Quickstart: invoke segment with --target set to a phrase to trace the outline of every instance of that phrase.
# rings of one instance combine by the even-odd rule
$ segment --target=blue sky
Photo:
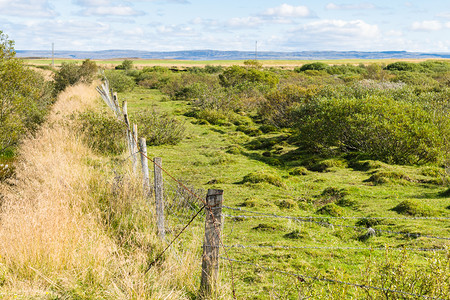
[[[50,50],[53,42],[56,50],[90,50],[125,49],[162,51],[204,49],[253,51],[257,40],[259,51],[306,51],[310,50],[363,51],[399,51],[450,52],[450,0],[380,0],[374,1],[330,0],[298,1],[280,0],[224,0],[220,1],[192,0],[145,0],[127,1],[105,0],[0,0],[0,29],[15,41],[17,50]]]

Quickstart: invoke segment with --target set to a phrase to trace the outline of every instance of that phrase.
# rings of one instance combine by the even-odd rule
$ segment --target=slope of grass
[[[162,157],[166,169],[180,179],[204,190],[211,188],[224,189],[225,205],[263,213],[291,216],[315,216],[319,222],[300,222],[276,218],[225,218],[224,243],[228,245],[246,245],[250,248],[229,248],[229,257],[267,267],[315,277],[324,277],[347,282],[373,285],[436,296],[437,291],[415,289],[410,287],[423,284],[426,277],[413,279],[413,275],[418,271],[433,277],[429,262],[435,261],[447,266],[443,275],[446,279],[450,274],[445,250],[434,253],[400,249],[435,248],[445,248],[449,246],[450,229],[445,220],[435,220],[401,219],[406,216],[394,209],[402,202],[412,200],[431,208],[435,217],[450,217],[450,198],[440,196],[447,190],[436,178],[436,172],[429,172],[422,167],[389,165],[372,161],[356,161],[349,158],[327,158],[315,157],[290,144],[281,133],[269,133],[254,137],[246,135],[235,126],[200,125],[195,119],[183,116],[189,109],[188,103],[183,101],[169,101],[156,90],[135,89],[132,93],[122,94],[118,98],[128,100],[130,113],[146,107],[174,114],[186,124],[188,136],[179,145],[149,147],[149,155]],[[367,297],[367,292],[362,289],[312,280],[302,281],[252,265],[233,262],[233,272],[237,291],[240,296],[253,299],[290,298],[302,295],[320,299],[328,295],[333,299],[342,299],[342,295],[358,297]],[[367,235],[366,223],[357,223],[367,217],[384,217],[389,219],[370,222],[379,231],[375,236]],[[333,205],[339,212],[339,216],[355,219],[328,219],[329,214],[322,214]],[[224,260],[223,265],[222,280],[230,284],[231,272],[229,264]],[[343,192],[339,197],[324,196],[329,189]],[[398,267],[389,274],[393,276],[380,277],[380,270],[393,268]],[[249,213],[225,210],[227,215],[253,215]],[[274,249],[269,246],[301,247],[296,249]],[[332,247],[345,248],[340,250],[318,249],[313,247]],[[376,291],[368,290],[375,298],[381,296]],[[388,247],[396,250],[369,250]],[[397,283],[393,282],[395,276],[401,277]],[[437,289],[441,283],[434,283],[433,289]],[[425,235],[445,238],[432,239]],[[299,167],[303,167],[303,172],[297,172]],[[403,274],[398,273],[401,266]]]

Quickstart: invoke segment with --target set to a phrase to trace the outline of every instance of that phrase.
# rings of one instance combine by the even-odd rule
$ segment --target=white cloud
[[[372,25],[360,20],[347,21],[341,20],[320,20],[303,25],[291,31],[286,41],[285,46],[291,50],[305,50],[328,50],[332,49],[337,50],[344,50],[348,49],[357,50],[373,50],[374,46],[382,37],[381,33],[377,25]]]
[[[157,33],[165,35],[174,36],[194,36],[197,34],[196,33],[192,27],[183,25],[161,25],[156,27],[156,29]]]
[[[90,16],[94,15],[99,16],[135,16],[144,15],[145,13],[137,11],[132,8],[128,6],[101,6],[97,7],[90,7],[81,11],[81,14],[86,16]]]
[[[411,29],[417,31],[435,31],[440,30],[443,28],[443,24],[441,22],[434,20],[427,20],[429,21],[425,21],[419,22],[418,21],[414,22],[411,26]]]
[[[13,16],[23,17],[42,18],[54,17],[58,15],[58,14],[50,5],[48,0],[25,0],[18,1],[4,0],[0,0],[0,15]]]
[[[282,5],[274,8],[270,8],[263,12],[263,15],[273,17],[306,17],[311,16],[311,12],[308,7],[304,6],[294,6],[287,4],[282,4]]]
[[[74,4],[81,6],[88,7],[108,6],[111,5],[111,1],[109,0],[78,0],[74,1]]]
[[[229,21],[225,24],[232,27],[243,28],[254,27],[259,25],[263,23],[264,22],[261,18],[257,17],[244,17],[240,18],[233,18],[229,20],[227,20]]]
[[[385,35],[391,37],[398,37],[403,36],[403,32],[398,30],[390,30],[386,32]]]
[[[320,34],[324,34],[337,37],[372,38],[377,37],[381,34],[377,25],[371,25],[361,20],[348,21],[338,20],[319,20],[321,21],[312,22],[303,26],[303,30],[309,33]]]
[[[436,15],[437,17],[446,19],[450,19],[450,11],[446,11],[448,12],[443,12]]]
[[[328,3],[325,7],[325,9],[330,10],[360,10],[375,9],[376,7],[374,4],[370,3],[349,4],[340,4],[340,5],[333,3]]]

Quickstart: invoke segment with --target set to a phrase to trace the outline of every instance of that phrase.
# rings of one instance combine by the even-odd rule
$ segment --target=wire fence
[[[128,120],[125,103],[122,112],[118,104],[117,96],[110,89],[107,80],[97,89],[106,103],[115,113],[118,119],[123,121],[127,128],[127,136],[131,155],[126,160],[131,160],[135,169],[137,159],[136,155],[141,155],[141,162],[143,157],[152,163],[155,169],[159,169],[168,177],[163,177],[164,195],[163,215],[167,216],[164,220],[163,226],[170,232],[173,237],[169,242],[165,242],[166,246],[147,267],[146,271],[150,270],[164,255],[181,235],[193,224],[198,217],[204,213],[212,219],[214,233],[218,238],[218,243],[214,245],[204,244],[202,249],[223,249],[225,256],[219,257],[228,263],[231,273],[231,282],[233,298],[237,299],[235,288],[235,280],[233,268],[233,263],[251,266],[271,272],[287,275],[306,280],[339,284],[361,289],[379,291],[385,293],[393,293],[404,296],[427,299],[441,299],[424,295],[388,288],[348,282],[335,279],[308,275],[278,269],[247,261],[230,258],[229,250],[240,249],[249,249],[253,250],[266,249],[294,251],[298,250],[345,251],[388,251],[392,250],[399,251],[448,253],[448,247],[425,248],[415,247],[372,247],[326,246],[308,245],[300,246],[268,244],[266,240],[260,244],[224,244],[224,239],[230,236],[222,237],[220,228],[223,224],[223,220],[215,220],[213,209],[207,202],[203,196],[206,192],[178,179],[148,156],[140,144],[137,137]],[[216,209],[235,211],[245,215],[224,214],[224,217],[234,220],[241,220],[263,218],[285,219],[297,222],[305,222],[319,225],[325,228],[334,229],[335,227],[349,229],[357,231],[365,231],[367,235],[379,235],[383,234],[398,235],[414,238],[422,238],[449,241],[449,237],[413,232],[398,231],[379,228],[375,226],[370,227],[331,223],[330,221],[368,220],[399,220],[408,222],[413,221],[434,221],[438,222],[450,220],[446,217],[399,217],[365,216],[338,217],[328,216],[292,216],[261,212],[235,207],[221,205]],[[155,193],[151,188],[147,193]],[[206,271],[202,268],[202,274]]]

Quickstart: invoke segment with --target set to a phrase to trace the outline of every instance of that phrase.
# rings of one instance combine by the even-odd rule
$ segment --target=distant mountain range
[[[206,50],[173,51],[165,52],[143,51],[131,50],[106,50],[102,51],[55,51],[55,58],[90,59],[165,59],[188,60],[240,60],[255,59],[255,52],[247,51],[228,51]],[[257,52],[257,59],[264,60],[316,60],[339,59],[425,59],[433,58],[438,59],[450,59],[450,53],[424,53],[418,52],[396,51],[371,52],[349,51],[312,51],[290,52],[267,52]],[[38,50],[16,50],[18,57],[27,58],[52,58],[52,51]]]

